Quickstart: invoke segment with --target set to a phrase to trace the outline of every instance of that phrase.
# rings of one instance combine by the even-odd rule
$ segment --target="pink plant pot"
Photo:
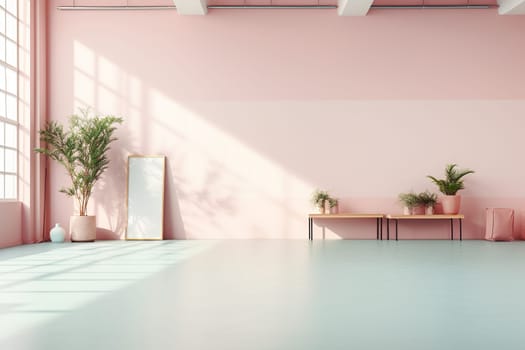
[[[412,210],[412,214],[415,215],[424,215],[425,213],[425,206],[420,205],[415,207]]]
[[[75,215],[70,217],[70,233],[71,241],[76,242],[91,242],[95,241],[96,237],[96,216],[81,216]]]
[[[443,211],[441,202],[437,202],[434,206],[434,215],[439,214],[443,214]]]
[[[338,214],[339,212],[339,208],[337,203],[335,206],[330,208],[329,211],[330,214]]]
[[[461,196],[457,195],[446,195],[441,198],[441,202],[443,213],[444,214],[452,215],[457,214],[459,213],[461,201]]]

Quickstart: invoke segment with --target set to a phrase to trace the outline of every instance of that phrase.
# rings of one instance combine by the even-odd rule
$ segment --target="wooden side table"
[[[376,219],[376,240],[382,239],[383,235],[383,222],[384,214],[372,214],[350,213],[342,213],[338,214],[308,214],[308,236],[309,240],[313,240],[313,223],[314,219]]]
[[[436,220],[450,220],[450,228],[451,240],[455,239],[454,238],[454,225],[453,220],[457,219],[459,223],[459,240],[462,240],[462,220],[464,219],[464,215],[462,214],[448,215],[444,214],[430,215],[394,215],[390,214],[386,215],[387,223],[387,239],[389,239],[390,227],[390,220],[395,220],[395,236],[398,241],[398,220],[425,220],[429,221]]]

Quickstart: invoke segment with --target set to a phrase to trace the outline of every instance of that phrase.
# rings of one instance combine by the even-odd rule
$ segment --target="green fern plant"
[[[63,165],[71,180],[71,186],[63,188],[59,191],[73,198],[78,202],[79,215],[83,216],[87,215],[87,207],[94,185],[108,167],[109,161],[107,154],[111,143],[118,139],[113,136],[117,124],[123,123],[123,119],[115,116],[89,116],[89,109],[80,109],[80,115],[72,115],[69,120],[69,126],[67,130],[60,124],[54,121],[48,122],[43,130],[39,131],[40,138],[45,144],[45,148],[35,148],[36,152],[43,154]]]
[[[399,194],[398,198],[399,200],[403,205],[404,206],[408,208],[412,208],[418,205],[418,196],[417,194],[413,192],[408,192],[410,193],[403,193]]]
[[[420,192],[417,196],[417,201],[418,205],[422,205],[426,207],[433,206],[437,203],[437,195],[428,191]]]
[[[460,190],[464,189],[463,177],[474,172],[473,170],[467,169],[460,170],[456,169],[457,164],[447,164],[445,171],[445,179],[438,179],[432,176],[426,176],[429,178],[436,184],[441,192],[446,195],[455,195]]]

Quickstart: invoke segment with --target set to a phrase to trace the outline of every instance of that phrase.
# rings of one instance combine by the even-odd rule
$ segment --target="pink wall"
[[[0,201],[0,248],[18,245],[22,244],[22,203],[15,201]]]
[[[517,157],[525,127],[525,71],[520,67],[525,58],[525,46],[522,42],[525,25],[522,16],[498,16],[496,10],[378,10],[363,18],[339,18],[333,10],[212,10],[206,17],[180,16],[174,11],[130,12],[63,12],[53,9],[60,1],[49,1],[49,112],[52,119],[63,120],[79,106],[91,105],[101,112],[121,115],[126,119],[111,153],[111,167],[98,187],[91,208],[98,215],[99,239],[122,236],[125,222],[125,157],[131,153],[167,155],[166,236],[172,238],[307,238],[306,213],[312,210],[307,200],[314,188],[325,188],[341,199],[343,209],[361,211],[401,212],[396,197],[401,191],[435,189],[424,175],[440,174],[448,161],[475,169],[477,173],[467,179],[464,195],[465,237],[479,238],[483,228],[483,208],[490,206],[509,206],[518,210],[518,227],[525,214],[525,166]],[[52,166],[50,220],[66,226],[73,204],[57,190],[66,179],[62,169]],[[334,223],[325,227],[326,237],[375,237],[373,225]],[[421,236],[428,238],[447,238],[447,227],[437,224]],[[406,226],[404,237],[415,237],[417,231]]]

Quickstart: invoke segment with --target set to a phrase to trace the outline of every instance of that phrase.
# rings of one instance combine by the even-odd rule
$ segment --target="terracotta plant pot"
[[[443,214],[451,215],[459,213],[461,201],[461,197],[458,195],[446,195],[441,198],[441,202],[443,211]]]
[[[96,237],[96,216],[70,216],[70,229],[71,241],[76,242],[91,242],[95,241]]]

